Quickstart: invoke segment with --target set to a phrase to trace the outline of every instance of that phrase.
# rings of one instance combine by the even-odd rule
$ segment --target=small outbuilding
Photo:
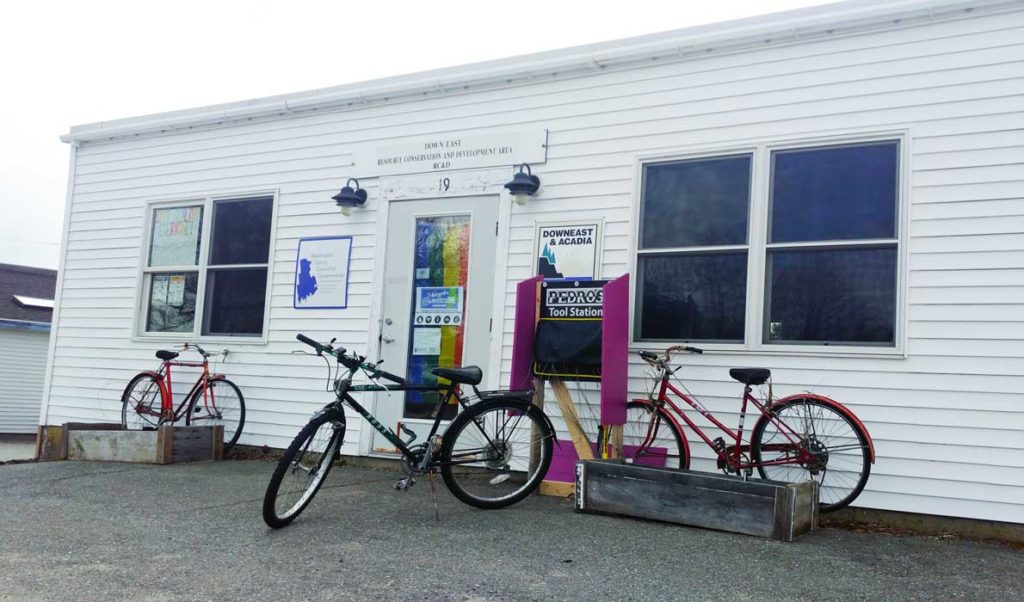
[[[5,264],[0,264],[0,434],[16,434],[35,433],[39,424],[55,290],[57,270]]]

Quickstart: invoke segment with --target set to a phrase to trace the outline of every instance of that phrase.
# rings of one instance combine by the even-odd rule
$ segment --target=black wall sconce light
[[[509,190],[516,204],[521,205],[525,205],[529,196],[534,195],[539,188],[540,184],[540,180],[538,176],[533,175],[529,164],[524,163],[519,166],[519,170],[512,179],[503,186]]]
[[[367,192],[360,188],[357,178],[349,178],[345,185],[338,194],[334,195],[332,198],[340,208],[343,215],[350,216],[353,207],[362,207],[365,203],[367,199]]]

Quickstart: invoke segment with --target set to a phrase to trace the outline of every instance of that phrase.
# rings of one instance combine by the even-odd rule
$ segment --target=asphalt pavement
[[[1024,598],[1024,553],[1001,544],[942,538],[824,529],[789,543],[631,519],[575,513],[569,500],[535,496],[505,510],[485,511],[462,505],[437,483],[439,522],[435,518],[429,483],[422,480],[407,494],[391,490],[396,473],[337,467],[311,506],[291,526],[275,531],[263,525],[260,502],[274,464],[257,460],[159,466],[77,462],[0,465],[0,599],[5,600],[448,600],[941,600],[1019,600]]]

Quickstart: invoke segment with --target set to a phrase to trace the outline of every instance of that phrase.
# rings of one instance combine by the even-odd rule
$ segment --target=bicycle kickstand
[[[427,477],[430,484],[431,495],[433,504],[435,517],[435,521],[439,523],[440,522],[439,509],[437,499],[437,487],[435,475],[431,471]]]

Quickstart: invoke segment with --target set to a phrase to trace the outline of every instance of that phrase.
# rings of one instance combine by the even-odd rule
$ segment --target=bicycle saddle
[[[165,361],[169,361],[174,359],[178,357],[179,353],[173,351],[165,350],[159,350],[154,354],[157,358]]]
[[[482,370],[476,366],[465,366],[460,368],[434,368],[430,371],[438,377],[445,378],[453,382],[475,386],[481,382],[483,377]]]
[[[729,371],[730,376],[734,379],[749,386],[760,385],[764,383],[769,379],[771,374],[769,369],[759,368],[734,368]]]

